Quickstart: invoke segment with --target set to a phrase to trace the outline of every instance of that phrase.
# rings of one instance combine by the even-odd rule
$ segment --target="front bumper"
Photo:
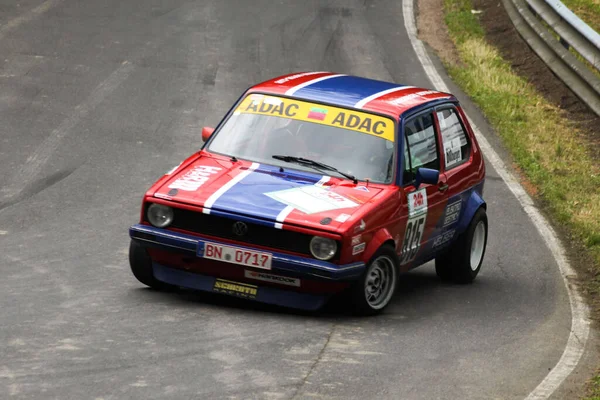
[[[272,255],[272,268],[270,272],[291,273],[295,276],[337,281],[351,281],[360,277],[365,268],[365,264],[361,262],[343,265],[339,265],[306,257],[296,256],[269,250]],[[130,228],[130,237],[146,247],[154,247],[166,250],[189,253],[196,258],[196,254],[202,254],[206,242],[232,246],[232,244],[211,239],[207,240],[195,236],[153,227],[148,225],[136,224]],[[248,246],[233,244],[236,247],[243,249],[266,251],[262,249],[254,249]]]
[[[173,285],[208,292],[217,292],[223,294],[269,304],[306,310],[316,310],[322,307],[330,296],[322,294],[304,293],[253,284],[247,284],[235,281],[229,281],[205,275],[167,267],[163,265],[153,262],[152,265],[154,277],[160,281]],[[233,284],[233,287],[241,288],[245,290],[216,289],[216,281],[227,284]]]

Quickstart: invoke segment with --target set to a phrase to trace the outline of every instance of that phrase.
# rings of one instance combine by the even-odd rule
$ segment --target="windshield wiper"
[[[335,172],[353,181],[354,185],[358,183],[357,179],[354,175],[343,172],[332,166],[316,161],[300,157],[291,156],[285,155],[272,155],[272,158],[283,161],[292,163],[296,163],[302,165],[310,166],[316,168],[329,171]]]

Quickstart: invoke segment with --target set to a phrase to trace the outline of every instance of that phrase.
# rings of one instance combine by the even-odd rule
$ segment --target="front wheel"
[[[356,281],[351,290],[353,303],[356,311],[363,315],[373,315],[382,311],[390,302],[394,294],[398,278],[398,264],[397,257],[393,249],[388,246],[383,246],[375,253],[368,264],[365,272],[357,282]]]
[[[475,214],[470,223],[466,231],[446,250],[435,258],[436,273],[441,279],[458,283],[470,283],[475,279],[479,272],[482,265],[487,243],[488,221],[486,213],[484,208],[480,208]]]
[[[171,291],[177,287],[157,280],[154,276],[152,266],[152,262],[145,248],[138,243],[132,240],[130,243],[129,254],[129,260],[132,273],[136,277],[138,281],[154,289],[158,290]]]

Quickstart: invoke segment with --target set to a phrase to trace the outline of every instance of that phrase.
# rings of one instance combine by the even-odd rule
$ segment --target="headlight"
[[[313,256],[318,259],[323,260],[328,260],[334,257],[336,253],[337,249],[337,245],[336,241],[332,239],[316,236],[311,239],[310,244],[310,250]]]
[[[174,217],[174,213],[172,208],[164,205],[154,203],[149,206],[147,213],[148,221],[154,226],[158,228],[164,228],[171,224]]]

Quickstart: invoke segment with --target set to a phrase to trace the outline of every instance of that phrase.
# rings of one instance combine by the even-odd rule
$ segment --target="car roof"
[[[455,97],[451,94],[428,89],[349,75],[322,72],[305,72],[293,73],[277,77],[251,87],[249,92],[263,92],[287,96],[299,99],[325,103],[391,115],[395,118],[412,109],[432,101],[445,99],[456,101]]]

